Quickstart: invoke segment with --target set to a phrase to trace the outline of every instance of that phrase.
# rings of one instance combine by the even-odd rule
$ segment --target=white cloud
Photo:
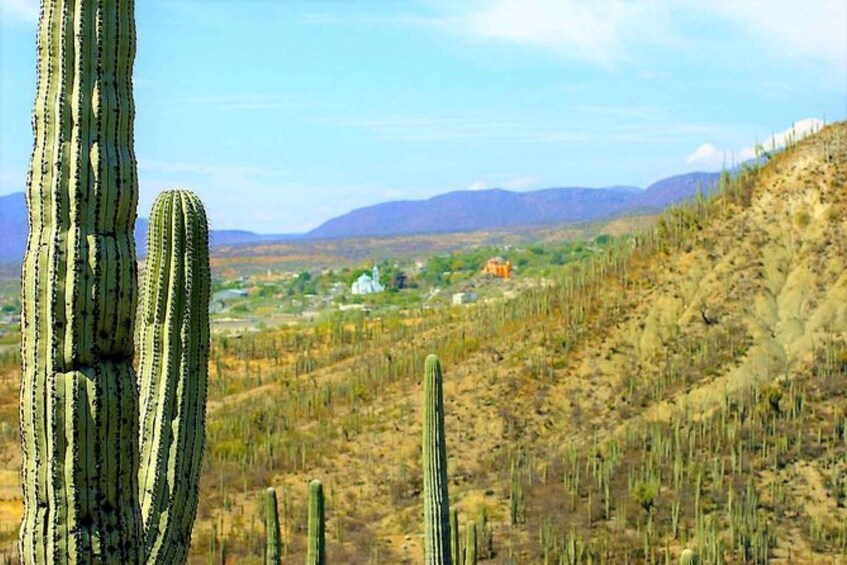
[[[764,150],[769,151],[773,148],[779,149],[784,147],[791,136],[797,141],[804,138],[820,130],[825,125],[822,120],[815,118],[806,118],[797,121],[789,128],[781,132],[769,135],[760,144]],[[751,145],[739,151],[739,160],[744,161],[755,157],[755,147]]]
[[[730,166],[734,163],[740,163],[756,157],[755,145],[746,146],[740,149],[720,149],[712,143],[707,142],[698,147],[686,157],[685,161],[691,168],[715,169],[720,168],[725,164]],[[790,137],[799,140],[820,130],[825,124],[822,120],[815,118],[806,118],[797,121],[790,127],[781,132],[767,135],[763,141],[758,142],[764,150],[769,151],[773,148],[782,149]]]
[[[764,47],[772,54],[791,59],[811,59],[828,63],[841,77],[847,77],[847,3],[842,0],[744,0],[713,0],[709,2],[691,5],[710,14],[734,23],[740,32]]]
[[[308,217],[308,212],[291,206],[281,209],[276,203],[288,200],[281,195],[293,191],[283,180],[284,171],[256,167],[188,162],[169,162],[141,159],[139,163],[140,191],[139,213],[146,216],[156,195],[163,190],[182,187],[195,191],[203,200],[209,215],[210,224],[217,229],[237,228],[269,233],[300,229],[304,224],[303,219]]]
[[[628,44],[634,41],[657,43],[669,42],[671,37],[669,22],[670,11],[667,6],[657,2],[628,2],[616,0],[601,0],[593,2],[583,2],[575,0],[494,0],[478,4],[475,10],[448,16],[442,22],[443,27],[476,39],[495,40],[524,44],[550,50],[565,57],[605,66],[628,58]]]
[[[468,186],[467,190],[472,191],[484,190],[494,188],[499,188],[509,190],[525,190],[537,186],[539,181],[536,177],[527,175],[507,178],[497,181],[478,179],[474,181]]]
[[[725,161],[725,153],[711,143],[704,143],[686,157],[686,163],[693,166],[712,168],[721,166]]]
[[[695,16],[704,29],[715,22],[731,25],[732,32],[724,41],[743,50],[751,57],[767,57],[792,60],[796,63],[811,60],[828,64],[841,77],[847,78],[847,3],[842,0],[712,0],[705,2],[682,0],[671,2],[608,0],[587,1],[571,0],[490,0],[471,3],[443,3],[443,16],[433,19],[437,27],[476,40],[498,41],[531,46],[551,52],[561,57],[607,67],[632,59],[635,48],[642,45],[678,47],[694,50],[705,47],[703,38],[686,33],[683,26]],[[640,73],[649,75],[664,72],[642,69]]]
[[[0,21],[18,20],[29,23],[33,23],[37,21],[39,14],[39,4],[38,0],[0,0]]]
[[[518,177],[507,179],[500,184],[502,188],[513,190],[521,190],[537,186],[538,182],[537,178],[533,176],[522,176]]]

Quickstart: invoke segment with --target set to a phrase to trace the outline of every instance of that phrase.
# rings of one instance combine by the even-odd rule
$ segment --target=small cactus
[[[321,481],[317,480],[311,480],[309,487],[308,539],[307,557],[306,562],[307,565],[326,565],[324,501],[323,488]]]
[[[477,529],[474,521],[468,521],[466,528],[466,541],[464,565],[477,565]]]
[[[277,498],[275,489],[271,487],[266,490],[265,503],[266,507],[265,512],[265,532],[266,536],[265,561],[265,565],[280,565],[282,552],[282,545],[278,512]]]
[[[422,453],[424,477],[425,558],[427,565],[452,565],[451,554],[449,504],[447,477],[447,463],[444,424],[444,415],[441,366],[437,355],[429,355],[425,362],[424,391],[424,417]]]
[[[454,564],[460,564],[462,560],[461,545],[460,541],[459,528],[458,511],[456,508],[452,508],[450,512],[451,549],[451,557]]]
[[[686,548],[682,553],[680,557],[680,565],[696,565],[700,562],[698,556],[691,548]]]

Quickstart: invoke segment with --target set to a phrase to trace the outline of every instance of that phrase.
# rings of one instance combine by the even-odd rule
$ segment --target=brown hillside
[[[610,563],[675,562],[684,547],[696,548],[705,563],[841,563],[847,550],[847,124],[841,122],[788,149],[761,170],[751,169],[724,183],[721,195],[667,212],[652,229],[587,262],[567,267],[555,283],[536,287],[511,300],[434,313],[418,312],[404,320],[368,320],[303,329],[272,330],[239,339],[218,337],[213,344],[209,442],[192,555],[197,564],[226,553],[231,563],[261,563],[264,531],[257,505],[264,487],[277,486],[287,563],[304,561],[307,480],[320,477],[327,491],[327,550],[333,563],[421,563],[423,533],[420,457],[423,358],[436,351],[444,363],[451,504],[460,510],[460,524],[486,522],[481,553],[489,563]],[[0,535],[11,541],[18,505],[13,484],[17,462],[14,402],[6,402],[19,374],[12,370],[3,377],[0,407],[0,468]]]

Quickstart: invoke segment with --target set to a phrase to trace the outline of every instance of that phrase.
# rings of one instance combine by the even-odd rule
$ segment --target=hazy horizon
[[[394,199],[423,199],[454,190],[493,188],[528,190],[558,186],[647,185],[660,178],[695,170],[712,171],[750,156],[751,146],[801,120],[843,120],[847,91],[847,7],[840,2],[713,2],[706,6],[685,2],[466,2],[419,1],[394,4],[379,2],[216,2],[152,0],[137,4],[138,50],[135,69],[136,145],[141,186],[140,214],[144,216],[155,194],[166,187],[185,186],[202,195],[215,227],[270,233],[301,233],[352,209]],[[0,195],[23,190],[32,142],[30,119],[35,87],[36,0],[0,0]]]

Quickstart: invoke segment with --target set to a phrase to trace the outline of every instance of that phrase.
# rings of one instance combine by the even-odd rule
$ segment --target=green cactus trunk
[[[208,354],[208,256],[205,217],[198,205],[180,223],[191,243],[158,260],[181,272],[192,288],[186,298],[168,288],[167,304],[193,311],[162,331],[170,337],[154,347],[181,350],[187,338],[196,353],[174,374],[172,366],[163,367],[151,388],[169,390],[166,380],[196,396],[187,408],[178,401],[152,400],[171,408],[160,411],[156,423],[176,429],[173,437],[161,433],[154,442],[153,474],[166,476],[167,488],[139,491],[139,396],[135,371],[133,327],[137,299],[135,245],[132,237],[137,205],[137,181],[133,142],[132,66],[136,49],[133,0],[43,0],[38,31],[38,83],[33,122],[35,137],[27,190],[30,229],[22,275],[22,379],[20,408],[24,510],[19,539],[19,552],[24,563],[176,563],[184,560],[196,504],[196,483],[203,443],[190,448],[179,438],[194,438],[203,420],[185,414],[205,412],[205,358]],[[164,536],[168,556],[147,555],[145,541]],[[149,523],[160,524],[146,535],[140,500],[147,500]],[[187,319],[194,325],[188,337],[182,324]],[[163,527],[153,514],[168,516]]]
[[[22,277],[22,358],[21,419],[24,460],[22,470],[25,509],[20,534],[20,552],[24,563],[73,562],[94,559],[139,563],[141,526],[138,513],[137,466],[138,462],[136,377],[133,368],[133,322],[136,294],[135,244],[132,237],[137,199],[137,185],[132,142],[133,104],[130,81],[135,39],[131,2],[53,1],[43,1],[38,34],[38,82],[34,116],[35,143],[31,161],[27,194],[30,227]]]
[[[309,488],[308,538],[308,543],[306,565],[326,565],[324,500],[323,489],[322,483],[318,480],[311,480]]]
[[[466,526],[467,534],[466,541],[464,565],[477,565],[477,529],[474,521],[469,521]]]
[[[447,462],[444,425],[444,415],[441,366],[437,355],[428,355],[425,364],[424,389],[424,418],[422,450],[424,485],[425,555],[426,565],[452,565],[448,490],[447,479]]]
[[[276,493],[274,488],[268,488],[266,492],[265,505],[266,503],[265,526],[266,539],[265,556],[265,561],[266,565],[279,565],[281,561],[282,551],[282,546]]]

